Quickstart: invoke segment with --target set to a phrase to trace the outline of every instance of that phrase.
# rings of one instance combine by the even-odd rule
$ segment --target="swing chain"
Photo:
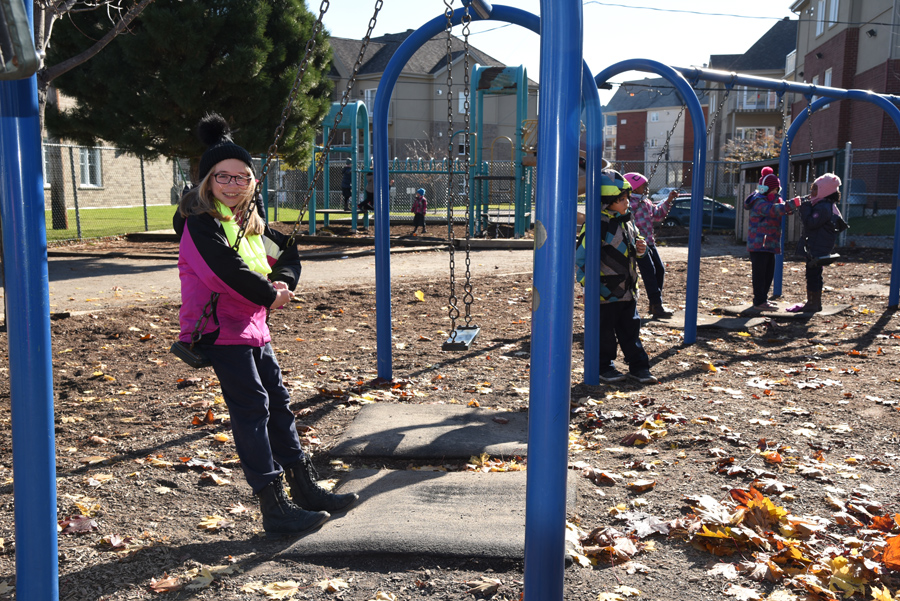
[[[299,210],[297,218],[287,244],[292,247],[301,227],[303,217],[306,213],[313,191],[317,186],[324,168],[325,160],[333,145],[336,132],[343,116],[343,112],[349,101],[350,93],[356,80],[375,27],[377,23],[377,17],[383,5],[383,0],[376,0],[374,13],[370,20],[346,88],[341,99],[339,109],[335,117],[334,124],[322,150],[317,156],[314,171],[314,176],[307,187],[306,193]]]
[[[470,48],[469,41],[471,17],[468,6],[464,4],[464,12],[462,20],[463,26],[464,54],[464,86],[465,144],[464,148],[465,152],[464,195],[467,201],[466,210],[465,237],[466,244],[465,261],[465,279],[464,290],[465,320],[466,326],[470,327],[471,317],[471,307],[474,300],[471,278],[471,260],[470,256],[471,228],[469,222],[471,204],[469,185],[469,177],[471,156],[470,147],[471,130],[470,119],[470,75],[469,70]]]
[[[217,292],[212,292],[210,299],[205,306],[202,315],[197,321],[194,329],[191,335],[191,343],[189,348],[193,349],[194,345],[198,343],[202,336],[202,332],[215,309],[219,295]]]
[[[259,206],[262,213],[261,192],[267,176],[270,165],[278,150],[278,143],[283,136],[286,123],[291,113],[292,107],[300,88],[300,84],[308,66],[310,57],[316,45],[316,38],[322,29],[324,16],[330,6],[330,0],[322,0],[319,13],[311,35],[306,44],[303,58],[298,68],[298,72],[287,102],[282,111],[281,120],[275,131],[274,139],[267,152],[266,160],[262,167],[251,201],[243,211],[238,221],[239,228],[232,248],[237,251],[245,234],[254,206]]]
[[[785,91],[779,94],[779,108],[782,114],[782,139],[786,144],[788,172],[788,186],[787,188],[788,192],[787,196],[793,197],[795,185],[793,168],[791,154],[791,143],[787,136],[787,117],[785,97]]]
[[[707,139],[712,130],[723,107],[727,100],[733,87],[733,81],[732,83],[726,84],[725,91],[709,123],[706,132]]]
[[[806,100],[808,100],[806,109],[807,111],[807,127],[809,135],[810,151],[810,163],[809,161],[810,168],[808,172],[813,179],[815,177],[814,154],[812,123],[812,116],[811,105],[813,101],[813,95],[809,95]],[[809,181],[810,177],[807,178]]]
[[[456,335],[456,322],[460,314],[457,304],[455,273],[455,256],[453,202],[453,177],[454,173],[453,148],[453,111],[452,88],[453,84],[452,75],[452,19],[453,15],[452,0],[444,0],[445,8],[444,12],[447,23],[446,53],[447,67],[447,98],[448,138],[447,154],[448,176],[448,229],[450,280],[449,285],[448,312],[451,323],[451,341]]]
[[[708,138],[717,120],[719,115],[727,100],[733,88],[734,76],[732,76],[732,82],[725,85],[725,91],[720,102],[718,104],[716,109],[711,117],[706,130],[706,138]],[[682,182],[680,187],[684,187],[684,182],[691,170],[690,166],[683,172]]]
[[[257,187],[258,191],[267,176],[272,159],[278,154],[278,143],[283,136],[286,123],[291,113],[295,99],[299,92],[301,82],[309,63],[309,61],[316,44],[316,38],[322,30],[324,16],[330,6],[330,0],[322,0],[318,17],[314,25],[312,34],[307,41],[303,58],[298,68],[298,73],[286,104],[282,111],[281,120],[275,131],[274,139],[268,150],[265,164],[263,165]]]
[[[667,154],[671,138],[686,108],[686,104],[682,104],[682,106],[671,129],[667,132],[667,136],[663,147],[658,154],[654,166],[651,168],[650,173],[647,177],[647,181],[651,181],[658,168],[663,156]],[[665,185],[669,185],[667,181]]]

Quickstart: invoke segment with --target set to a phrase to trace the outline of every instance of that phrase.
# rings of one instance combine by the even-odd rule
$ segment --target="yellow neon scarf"
[[[251,270],[267,276],[272,271],[268,263],[264,242],[260,235],[244,235],[238,248],[238,253]],[[232,215],[232,220],[220,220],[227,238],[232,248],[237,238],[240,227],[230,208],[216,199],[217,210],[224,216]]]

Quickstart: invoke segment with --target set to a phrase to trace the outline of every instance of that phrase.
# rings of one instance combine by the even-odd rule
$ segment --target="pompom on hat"
[[[817,188],[817,194],[815,198],[811,198],[812,201],[816,201],[827,197],[838,191],[841,184],[840,178],[836,175],[832,173],[826,173],[815,180],[814,184]]]
[[[761,185],[763,178],[764,178],[768,175],[774,173],[774,170],[770,167],[766,166],[761,169],[761,176],[759,182]]]
[[[229,159],[237,159],[247,164],[253,170],[252,158],[249,152],[232,141],[231,130],[225,119],[217,113],[208,113],[200,121],[197,127],[197,134],[200,141],[208,147],[201,157],[198,174],[200,180],[206,177],[213,167],[219,162]]]

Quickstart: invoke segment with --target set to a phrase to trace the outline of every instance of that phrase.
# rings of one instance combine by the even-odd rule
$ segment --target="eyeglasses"
[[[227,185],[233,181],[237,186],[244,187],[248,186],[251,182],[253,178],[245,175],[232,175],[224,173],[216,173],[214,176],[215,181],[221,185]]]

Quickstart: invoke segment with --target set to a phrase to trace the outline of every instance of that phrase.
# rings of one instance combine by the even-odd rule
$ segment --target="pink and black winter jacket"
[[[180,239],[178,268],[181,282],[182,304],[180,312],[180,341],[190,343],[192,334],[213,292],[219,293],[215,309],[202,332],[201,344],[263,346],[271,340],[266,320],[267,310],[275,300],[277,294],[272,284],[273,280],[285,282],[290,290],[295,290],[301,271],[301,264],[296,245],[287,248],[288,236],[276,232],[267,227],[263,235],[268,254],[272,255],[272,248],[281,251],[274,264],[270,256],[271,273],[267,276],[251,270],[229,243],[223,228],[218,220],[207,214],[191,216],[184,220],[176,211],[173,221],[174,228]]]

